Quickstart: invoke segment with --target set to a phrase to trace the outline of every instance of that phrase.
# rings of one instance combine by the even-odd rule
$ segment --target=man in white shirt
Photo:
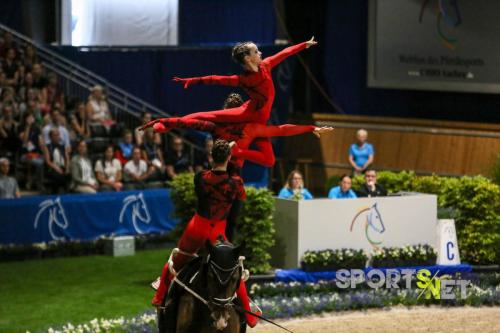
[[[63,115],[57,110],[53,110],[51,116],[52,122],[43,127],[42,133],[45,144],[51,143],[49,134],[52,128],[57,128],[60,134],[60,138],[66,148],[71,148],[69,133],[65,125],[65,120]]]
[[[141,151],[139,147],[134,147],[132,154],[132,159],[125,164],[124,169],[124,177],[125,185],[126,189],[145,189],[144,182],[154,173],[154,167],[152,166],[148,167],[147,163],[141,159]]]

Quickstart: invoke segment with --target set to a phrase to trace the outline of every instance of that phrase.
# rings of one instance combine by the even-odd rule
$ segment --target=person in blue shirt
[[[352,183],[351,178],[347,175],[344,174],[341,178],[339,186],[334,187],[330,189],[328,196],[329,199],[340,199],[357,198],[357,196],[353,190],[351,189],[351,185]]]
[[[304,187],[303,177],[299,170],[293,170],[288,177],[287,182],[280,192],[278,196],[279,198],[288,199],[299,200],[303,199],[308,200],[313,198],[312,194],[306,189]]]
[[[366,130],[362,129],[357,131],[357,142],[351,145],[349,151],[349,161],[353,169],[353,173],[356,175],[363,173],[373,162],[374,158],[374,150],[373,145],[366,142],[368,135]]]

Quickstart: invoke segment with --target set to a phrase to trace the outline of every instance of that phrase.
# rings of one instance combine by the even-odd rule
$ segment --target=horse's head
[[[137,197],[136,202],[133,209],[133,213],[141,222],[146,223],[150,223],[151,219],[145,200],[142,191]]]
[[[385,226],[382,219],[381,215],[377,207],[377,203],[374,203],[370,209],[368,217],[368,223],[371,228],[375,231],[379,233],[381,233],[385,232]]]
[[[53,206],[52,206],[50,214],[51,214],[51,220],[53,220],[55,224],[59,226],[60,228],[65,229],[69,226],[68,220],[65,214],[64,207],[63,209],[59,196],[54,202]]]
[[[235,293],[240,283],[243,271],[242,260],[240,256],[240,246],[235,247],[230,243],[223,241],[213,246],[210,241],[206,241],[207,254],[207,292],[208,300],[211,305],[212,311],[211,315],[214,320],[215,329],[222,330],[226,327],[229,316],[228,308],[232,303],[235,298]]]

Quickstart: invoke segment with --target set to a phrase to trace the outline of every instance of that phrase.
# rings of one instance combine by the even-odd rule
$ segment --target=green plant
[[[275,230],[273,224],[274,200],[272,192],[266,189],[258,189],[251,187],[245,187],[247,197],[244,203],[243,208],[239,218],[237,230],[237,242],[244,245],[243,253],[246,258],[246,265],[252,273],[262,273],[268,271],[271,267],[269,263],[271,256],[268,251],[274,244],[274,236]]]

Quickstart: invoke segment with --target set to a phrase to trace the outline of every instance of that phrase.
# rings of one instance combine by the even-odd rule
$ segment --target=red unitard
[[[247,149],[255,138],[267,138],[281,136],[292,136],[314,131],[316,127],[312,125],[297,125],[287,124],[276,126],[269,126],[257,123],[231,124],[215,124],[214,122],[183,118],[162,118],[157,120],[153,127],[156,132],[163,133],[174,128],[188,128],[212,133],[215,137],[230,141],[236,141],[237,147],[233,148],[232,154],[234,158],[232,161],[237,166],[241,168],[245,160],[268,167],[274,165],[274,154],[271,147],[269,151],[266,145],[259,146],[259,140],[256,140],[257,150]]]
[[[183,253],[195,254],[204,244],[208,238],[213,242],[220,236],[226,239],[225,232],[226,222],[226,218],[232,206],[237,204],[238,208],[246,197],[242,179],[238,176],[231,176],[225,171],[215,171],[209,170],[197,173],[194,178],[195,188],[198,203],[196,213],[188,224],[181,237],[177,246],[182,252],[176,254],[172,259],[175,271],[179,271],[192,257]],[[152,301],[152,305],[161,306],[164,302],[165,296],[174,277],[169,269],[168,262],[164,267],[162,273],[159,287]],[[245,283],[241,281],[237,294],[246,310],[251,311]],[[256,322],[255,316],[247,315],[247,321],[250,325],[254,326]]]
[[[247,71],[240,75],[223,76],[215,75],[183,79],[186,85],[199,83],[208,84],[215,84],[236,87],[241,87],[251,99],[238,107],[215,111],[201,112],[191,114],[184,116],[188,119],[208,120],[217,123],[236,123],[251,122],[264,124],[268,121],[275,95],[275,90],[272,78],[271,70],[277,65],[289,56],[293,55],[306,48],[307,44],[305,42],[288,47],[274,55],[263,59],[259,66],[257,72]]]

